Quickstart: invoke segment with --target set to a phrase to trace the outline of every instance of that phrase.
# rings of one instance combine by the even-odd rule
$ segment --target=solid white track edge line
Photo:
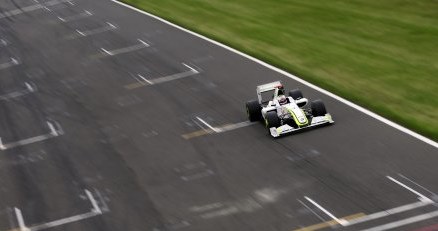
[[[166,24],[181,30],[192,35],[207,41],[230,51],[253,61],[263,66],[279,73],[311,88],[322,93],[343,103],[357,110],[382,122],[398,130],[414,137],[438,149],[438,143],[432,140],[409,129],[402,126],[379,115],[354,103],[317,86],[281,69],[267,63],[249,55],[228,46],[219,42],[182,27],[173,23],[162,18],[145,11],[139,9],[125,3],[121,2],[117,0],[109,0],[120,5],[128,8],[135,11],[153,18]]]

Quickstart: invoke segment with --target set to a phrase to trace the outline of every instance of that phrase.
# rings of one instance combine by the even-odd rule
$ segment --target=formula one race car
[[[302,92],[298,89],[291,90],[288,97],[285,96],[282,82],[278,81],[258,86],[257,91],[258,100],[248,101],[246,104],[246,109],[249,121],[254,121],[263,120],[270,133],[274,137],[278,137],[281,135],[289,133],[306,128],[313,127],[321,125],[334,123],[329,113],[327,113],[324,103],[320,100],[314,100],[309,103],[307,99],[303,97]]]

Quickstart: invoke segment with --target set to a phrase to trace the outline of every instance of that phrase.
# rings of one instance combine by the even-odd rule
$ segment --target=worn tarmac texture
[[[434,204],[438,190],[437,149],[331,98],[225,49],[110,1],[60,1],[7,0],[0,2],[0,138],[0,230],[29,230],[106,231],[144,230],[243,231],[249,230],[286,231],[309,227],[305,230],[331,229],[342,230],[358,230],[380,226],[379,231],[403,224],[395,230],[407,230],[434,225],[438,221]],[[300,88],[309,99],[322,98],[337,124],[273,140],[261,123],[246,123],[244,102],[255,97],[256,85],[280,79],[287,88]],[[371,216],[366,215],[390,209],[394,210]]]

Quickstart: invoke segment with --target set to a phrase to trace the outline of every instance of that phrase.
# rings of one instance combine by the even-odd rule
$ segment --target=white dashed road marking
[[[11,59],[10,57],[11,61],[4,63],[0,64],[0,70],[2,70],[12,67],[16,65],[18,65],[21,63],[16,59],[11,57]]]
[[[55,137],[62,135],[63,135],[63,131],[59,124],[57,122],[56,125],[56,129],[55,126],[52,122],[46,121],[48,122],[46,122],[50,130],[50,134],[41,135],[25,139],[18,141],[5,144],[2,143],[1,138],[0,139],[0,150],[4,150],[26,145],[34,143],[39,142]]]
[[[343,219],[339,219],[336,217],[334,215],[324,208],[310,198],[306,196],[304,198],[307,200],[323,212],[328,216],[343,226],[344,226],[349,223],[347,221]]]
[[[46,2],[43,4],[36,4],[31,6],[23,7],[22,8],[4,12],[0,13],[0,19],[1,19],[22,14],[25,13],[30,12],[41,9],[45,9],[50,10],[46,7],[50,6],[54,6],[58,4],[68,2],[68,0],[52,0],[47,2]]]
[[[114,24],[107,22],[106,23],[107,25],[103,27],[94,29],[92,30],[84,31],[76,30],[76,31],[80,36],[84,37],[97,34],[102,33],[109,31],[116,30],[117,28]],[[73,38],[77,38],[77,36],[70,36]]]
[[[30,229],[26,227],[22,214],[21,210],[17,208],[14,208],[14,210],[16,215],[19,228],[20,231],[30,231]]]
[[[130,90],[142,87],[144,86],[158,84],[171,81],[188,77],[201,73],[199,71],[184,63],[181,64],[188,68],[189,68],[189,70],[184,72],[174,74],[167,76],[151,79],[150,80],[146,78],[140,74],[136,75],[141,79],[134,78],[139,82],[130,84],[124,86],[125,88]]]
[[[420,201],[426,202],[433,203],[433,201],[427,197],[411,188],[397,180],[389,176],[386,176],[387,178],[401,186],[411,192],[417,195],[418,196],[419,196]]]
[[[2,39],[0,39],[0,47],[4,47],[8,45],[8,42],[6,40]]]
[[[141,39],[137,39],[138,42],[139,40],[139,44],[133,45],[131,46],[118,49],[109,51],[103,48],[99,48],[103,51],[104,55],[103,57],[108,56],[113,56],[126,53],[131,52],[149,47],[150,47],[150,45],[142,40]]]
[[[65,18],[58,16],[58,18],[59,20],[63,22],[69,22],[85,18],[93,15],[90,11],[86,10],[84,10],[84,12],[77,15],[70,16],[68,17],[63,17]]]
[[[30,93],[36,92],[37,90],[36,86],[29,83],[25,82],[25,84],[24,84],[26,88],[23,90],[21,90],[9,93],[4,95],[0,95],[0,100],[11,100],[9,99],[20,97],[26,95]]]
[[[33,226],[26,226],[23,216],[20,209],[14,208],[18,224],[18,231],[36,231],[48,229],[59,226],[79,221],[100,215],[101,215],[105,212],[109,211],[106,207],[104,211],[99,207],[98,203],[91,192],[85,189],[85,193],[92,206],[92,208],[90,212],[85,213],[65,218]],[[103,201],[99,201],[100,203],[104,203]]]

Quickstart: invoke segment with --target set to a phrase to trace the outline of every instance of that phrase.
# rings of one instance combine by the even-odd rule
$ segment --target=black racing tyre
[[[295,100],[303,98],[303,94],[302,94],[301,90],[297,89],[294,89],[289,91],[289,96],[293,98]]]
[[[257,100],[252,100],[254,101],[248,101],[246,104],[246,108],[248,119],[252,122],[261,120],[262,116],[261,111],[262,107],[261,106]]]
[[[320,100],[319,99],[311,102],[311,107],[312,115],[315,116],[323,116],[327,114],[327,112],[324,103]]]
[[[266,113],[265,124],[267,128],[276,127],[276,128],[280,126],[281,126],[281,122],[280,119],[279,119],[276,111],[270,111]]]

